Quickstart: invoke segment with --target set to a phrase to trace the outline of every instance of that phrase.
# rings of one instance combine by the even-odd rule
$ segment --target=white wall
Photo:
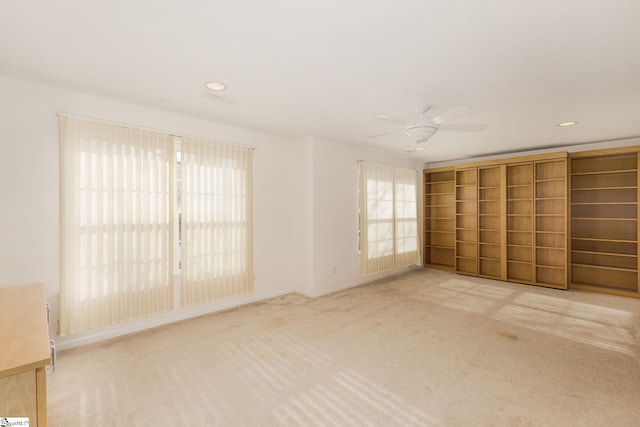
[[[51,303],[53,318],[50,334],[55,338],[59,287],[59,267],[58,229],[59,209],[58,128],[56,111],[169,131],[179,134],[197,135],[255,147],[254,158],[254,252],[255,290],[254,295],[186,311],[179,311],[62,340],[58,339],[59,349],[129,332],[183,318],[285,293],[302,288],[310,288],[309,256],[310,242],[300,242],[300,236],[308,235],[309,183],[304,181],[309,153],[307,143],[159,110],[155,110],[73,91],[4,78],[0,78],[0,154],[2,161],[0,168],[1,201],[0,218],[0,287],[38,282],[45,283],[47,298]]]
[[[434,162],[427,164],[427,168],[433,168],[450,166],[472,162],[478,162],[487,160],[506,159],[513,157],[523,156],[547,153],[565,152],[579,152],[613,148],[628,147],[640,145],[640,137],[631,137],[601,141],[595,141],[587,143],[570,145],[538,150],[532,150],[507,154],[487,156],[483,156],[472,158],[467,158],[460,160],[438,162]]]
[[[312,289],[306,291],[309,295],[317,296],[377,279],[385,275],[363,278],[360,274],[360,266],[358,248],[358,206],[357,183],[357,160],[364,160],[422,171],[425,163],[364,146],[340,143],[319,138],[312,138],[310,143],[312,152],[312,192],[313,234],[312,238],[313,278]],[[418,213],[422,216],[422,199],[418,198]],[[422,195],[421,178],[420,173],[418,194]]]
[[[170,112],[143,107],[115,100],[60,88],[0,77],[0,152],[2,163],[0,174],[2,208],[0,212],[0,287],[39,282],[44,283],[48,300],[52,306],[51,336],[56,338],[60,349],[91,342],[238,305],[295,291],[314,296],[363,283],[380,277],[361,278],[359,271],[356,162],[361,159],[421,170],[425,164],[371,148],[310,137],[298,140],[275,136]],[[57,112],[164,130],[177,134],[196,135],[254,147],[254,256],[255,290],[253,295],[186,310],[176,310],[162,315],[61,339],[56,336],[59,286],[59,206],[58,125]]]

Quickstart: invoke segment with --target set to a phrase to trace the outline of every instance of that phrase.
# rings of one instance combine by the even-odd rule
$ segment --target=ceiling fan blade
[[[367,136],[368,138],[372,138],[377,137],[390,135],[399,134],[403,133],[403,131],[394,131],[396,132],[384,133],[372,135]]]
[[[473,111],[468,107],[463,105],[459,105],[452,108],[436,116],[431,119],[434,123],[438,125],[443,123],[457,118],[467,114]]]
[[[479,132],[485,130],[488,126],[485,124],[446,124],[440,127],[439,126],[439,131],[444,131],[465,132]]]
[[[404,151],[408,153],[417,152],[419,152],[425,150],[425,147],[417,145],[415,146],[413,146],[410,145],[406,147]]]
[[[231,104],[236,102],[235,101],[234,99],[215,94],[206,92],[203,96],[204,97],[210,99],[227,104]]]
[[[404,125],[406,122],[406,120],[405,120],[387,115],[381,114],[382,115],[377,115],[376,118],[392,122]]]

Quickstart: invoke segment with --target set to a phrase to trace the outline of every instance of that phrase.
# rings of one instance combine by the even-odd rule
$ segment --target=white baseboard
[[[413,266],[401,270],[365,277],[355,281],[316,291],[311,291],[299,289],[290,289],[256,295],[251,295],[207,305],[176,310],[153,317],[131,321],[97,330],[62,338],[56,336],[56,347],[60,351],[94,343],[113,338],[180,321],[222,311],[292,293],[298,293],[310,298],[314,298],[373,282],[389,277],[422,268],[418,266]]]
[[[296,290],[296,292],[310,298],[314,298],[351,288],[376,281],[422,268],[421,266],[411,266],[402,269],[370,276],[363,277],[358,280],[344,284],[328,288],[318,291]]]
[[[135,320],[120,324],[111,326],[97,330],[62,338],[56,336],[56,349],[60,351],[94,343],[109,339],[184,320],[218,312],[261,301],[295,292],[298,290],[293,289],[288,289],[270,293],[255,295],[251,295],[211,304],[184,309],[180,309],[148,318]]]

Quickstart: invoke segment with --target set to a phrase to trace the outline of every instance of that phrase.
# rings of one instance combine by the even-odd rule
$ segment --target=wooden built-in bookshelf
[[[640,296],[638,282],[638,146],[627,149],[603,150],[594,152],[578,153],[572,154],[571,163],[571,287],[575,288],[636,297]]]
[[[507,280],[531,285],[534,281],[533,244],[533,199],[534,179],[532,162],[507,164],[506,183],[507,217],[506,231],[507,261]]]
[[[535,161],[535,250],[534,254],[535,264],[535,283],[543,286],[566,289],[567,287],[567,162],[567,157],[560,159]]]
[[[455,269],[455,202],[454,167],[446,168],[430,169],[423,172],[425,200],[424,217],[424,266],[451,270]]]
[[[478,167],[478,276],[496,279],[506,279],[505,269],[504,242],[505,242],[503,221],[505,216],[504,197],[504,180],[505,166],[501,165]]]
[[[453,252],[454,268],[457,273],[501,280],[559,288],[567,288],[567,153],[548,154],[457,165],[453,176],[454,204],[453,208],[455,237]],[[426,203],[425,218],[426,265],[444,265],[443,260],[433,261],[434,235],[450,235],[450,225],[442,220],[432,220],[437,216],[450,218],[451,207],[446,203],[446,213],[435,213],[438,189],[449,194],[450,171],[425,170]],[[451,253],[447,244],[447,267]],[[437,184],[440,180],[446,182],[447,187]]]
[[[640,298],[639,278],[640,264],[639,249],[640,187],[639,182],[640,148],[633,147],[571,153],[553,153],[455,165],[451,167],[425,170],[425,266],[451,269],[462,274],[562,289],[572,288]]]
[[[455,271],[459,273],[476,276],[478,273],[478,250],[477,246],[478,240],[478,176],[476,167],[455,170]]]

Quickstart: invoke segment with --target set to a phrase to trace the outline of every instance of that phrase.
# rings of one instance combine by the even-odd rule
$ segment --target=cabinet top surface
[[[15,287],[0,288],[0,378],[47,365],[50,363],[49,340],[44,289],[42,284],[35,284]]]

